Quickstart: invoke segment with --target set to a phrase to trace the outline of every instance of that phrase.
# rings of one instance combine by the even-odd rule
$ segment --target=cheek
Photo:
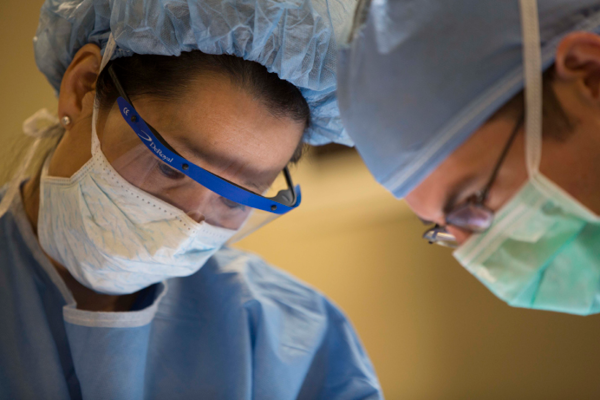
[[[98,134],[102,151],[112,165],[115,161],[126,157],[132,154],[139,155],[138,147],[144,147],[141,141],[130,127],[124,120],[118,110],[114,109],[106,119],[104,124],[100,123],[98,127]]]
[[[496,180],[492,186],[488,196],[487,206],[492,210],[497,211],[505,205],[520,189],[528,181],[528,176],[525,161],[525,155],[522,142],[516,143],[515,149],[509,155],[500,169]]]
[[[56,148],[51,160],[48,172],[50,176],[69,178],[79,170],[91,157],[91,132],[86,132],[76,131],[73,129],[65,135]]]

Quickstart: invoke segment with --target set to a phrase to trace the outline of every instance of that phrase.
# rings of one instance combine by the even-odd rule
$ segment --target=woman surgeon
[[[30,160],[26,158],[11,183],[2,190],[0,241],[0,398],[99,399],[190,399],[376,399],[382,396],[373,368],[347,318],[323,296],[254,256],[222,246],[300,205],[301,195],[286,167],[299,159],[303,143],[347,142],[339,120],[335,94],[335,37],[343,32],[352,10],[352,1],[331,3],[319,0],[291,2],[198,0],[190,1],[49,0],[43,5],[34,45],[37,64],[58,93],[58,117],[41,111],[24,124],[25,132],[37,138],[29,156],[41,141],[58,143],[39,161],[40,169],[31,179],[19,179]],[[281,190],[269,190],[276,180],[282,182]]]

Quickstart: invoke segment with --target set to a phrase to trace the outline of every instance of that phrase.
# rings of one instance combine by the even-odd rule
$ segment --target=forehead
[[[242,170],[251,175],[269,175],[280,172],[292,156],[302,137],[304,125],[289,118],[276,116],[258,99],[220,74],[203,74],[193,80],[190,85],[180,98],[167,101],[141,97],[132,100],[139,113],[149,123],[184,157],[214,173],[221,174]]]

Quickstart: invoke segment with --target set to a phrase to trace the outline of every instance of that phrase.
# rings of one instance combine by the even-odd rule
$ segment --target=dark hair
[[[265,105],[274,116],[285,117],[304,124],[306,129],[310,123],[310,109],[303,95],[295,85],[278,77],[277,73],[271,73],[261,64],[230,55],[209,55],[197,50],[184,52],[179,56],[142,55],[136,54],[130,57],[115,59],[111,63],[129,97],[149,96],[164,100],[175,100],[181,97],[189,87],[190,81],[203,72],[221,73],[230,78],[233,83],[246,90]],[[110,109],[119,96],[105,67],[98,79],[96,88],[101,109]],[[290,162],[296,163],[303,154],[304,146],[300,143]]]
[[[552,86],[555,75],[555,68],[552,66],[543,73],[543,97],[542,101],[543,125],[543,136],[559,140],[563,140],[574,128],[576,121],[569,115],[566,112],[562,106]],[[491,120],[508,116],[514,118],[519,118],[525,112],[525,106],[524,91],[521,91],[514,96],[489,119]]]

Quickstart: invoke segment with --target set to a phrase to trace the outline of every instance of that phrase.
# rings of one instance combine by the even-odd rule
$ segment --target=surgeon
[[[58,116],[41,110],[23,125],[25,132],[36,139],[15,173],[15,179],[2,190],[0,233],[0,399],[378,399],[383,397],[373,368],[347,318],[322,295],[252,255],[222,246],[301,205],[301,194],[286,166],[300,157],[303,143],[349,142],[340,124],[336,100],[335,63],[336,35],[343,33],[353,5],[349,2],[328,3],[319,0],[295,2],[198,0],[185,2],[169,1],[48,0],[43,6],[34,45],[37,64],[58,93]],[[20,179],[45,143],[50,151],[39,160],[40,168],[30,179]],[[273,194],[269,191],[280,175],[282,184]]]
[[[361,3],[355,16],[354,26],[340,55],[338,77],[340,107],[343,121],[361,156],[376,179],[398,198],[404,198],[418,217],[434,226],[423,235],[431,243],[455,247],[454,257],[496,295],[512,306],[585,315],[600,311],[600,0],[486,0],[430,1],[384,0]]]

